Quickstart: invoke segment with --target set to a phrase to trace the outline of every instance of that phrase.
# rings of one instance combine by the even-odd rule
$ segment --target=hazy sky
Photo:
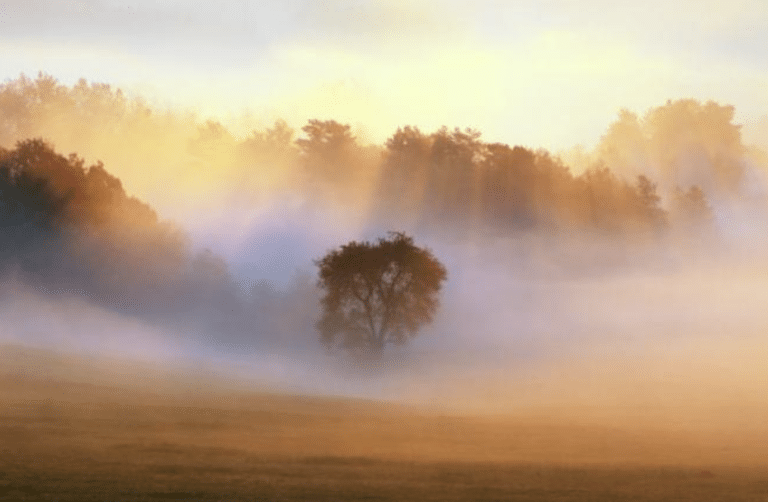
[[[768,101],[768,2],[761,0],[649,0],[628,2],[620,0],[560,0],[398,1],[290,0],[279,2],[241,0],[224,2],[80,0],[0,0],[0,64],[3,79],[44,71],[69,84],[80,78],[108,82],[150,98],[155,104],[194,107],[205,115],[215,114],[235,125],[245,112],[262,125],[282,116],[297,126],[309,118],[331,118],[357,125],[375,142],[382,141],[400,125],[415,124],[428,131],[441,125],[479,128],[488,140],[559,149],[582,143],[591,147],[622,106],[640,112],[674,98],[691,97],[736,105],[738,122],[748,124],[767,120]]]

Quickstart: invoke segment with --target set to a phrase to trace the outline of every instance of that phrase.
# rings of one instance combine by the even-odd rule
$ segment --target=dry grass
[[[562,411],[541,416],[489,417],[451,416],[375,402],[236,392],[210,387],[198,393],[173,381],[145,375],[140,386],[96,378],[88,383],[84,369],[77,378],[66,378],[67,362],[50,354],[25,352],[26,358],[63,369],[52,379],[7,370],[0,380],[0,500],[313,500],[384,500],[659,501],[676,500],[768,501],[768,460],[761,442],[742,434],[713,437],[698,433],[672,430],[630,430],[604,425],[572,423]]]

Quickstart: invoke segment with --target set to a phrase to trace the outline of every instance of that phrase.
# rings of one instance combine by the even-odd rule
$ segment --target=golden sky
[[[224,2],[79,0],[61,1],[17,0],[0,2],[0,66],[4,79],[45,71],[69,84],[81,77],[91,81],[107,82],[144,96],[157,105],[192,108],[205,115],[216,116],[235,129],[266,125],[281,116],[297,127],[310,118],[333,119],[353,124],[362,136],[380,143],[400,125],[414,124],[428,131],[441,125],[480,128],[487,140],[560,150],[579,144],[592,147],[622,106],[640,113],[669,99],[689,97],[736,105],[738,122],[758,129],[768,115],[768,3],[763,0],[646,0],[639,2],[598,0],[440,1],[328,1],[292,0],[277,3],[246,0]]]

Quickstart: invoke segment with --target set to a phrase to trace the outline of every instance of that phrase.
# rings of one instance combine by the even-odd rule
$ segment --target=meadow
[[[579,420],[565,408],[516,413],[473,415],[359,399],[279,394],[166,370],[14,346],[3,346],[0,386],[0,500],[54,500],[319,501],[358,500],[451,501],[616,501],[768,501],[768,458],[763,437],[734,430],[720,433],[657,427],[633,427]]]

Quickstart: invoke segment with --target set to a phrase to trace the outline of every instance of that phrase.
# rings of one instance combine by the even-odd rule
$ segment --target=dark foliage
[[[378,225],[459,235],[486,233],[508,236],[523,232],[561,232],[596,231],[614,238],[658,237],[678,222],[673,186],[699,186],[706,194],[718,197],[737,193],[744,181],[744,150],[738,125],[733,124],[734,107],[688,100],[671,101],[639,117],[625,109],[608,129],[594,155],[577,173],[546,151],[483,141],[478,130],[441,128],[429,135],[410,125],[399,129],[381,146],[362,145],[349,125],[330,120],[310,120],[300,131],[300,137],[282,120],[239,141],[223,124],[211,120],[195,126],[197,120],[180,114],[152,112],[140,98],[130,98],[108,85],[80,81],[74,86],[63,85],[49,75],[41,74],[34,80],[23,75],[0,85],[0,145],[39,135],[54,137],[80,151],[99,145],[99,158],[109,157],[112,168],[124,172],[153,168],[152,175],[142,179],[174,183],[179,198],[203,184],[209,191],[239,189],[255,196],[290,190],[318,206],[344,204],[371,215]],[[671,203],[662,208],[659,192],[666,196]]]
[[[438,293],[447,276],[445,268],[432,254],[430,250],[415,246],[411,237],[399,232],[390,232],[388,238],[381,238],[375,243],[354,241],[333,250],[317,262],[319,269],[319,284],[325,293],[321,300],[323,315],[317,325],[323,343],[329,347],[338,345],[355,353],[380,354],[387,344],[403,344],[416,334],[419,328],[432,321],[439,304]]]
[[[248,321],[242,299],[222,259],[209,252],[193,255],[189,250],[186,236],[171,224],[161,221],[149,206],[126,194],[119,179],[109,174],[100,163],[87,167],[77,155],[62,156],[41,139],[19,141],[14,149],[0,152],[0,275],[14,274],[43,291],[81,294],[102,305],[122,312],[147,318],[192,323],[217,333],[246,333]]]
[[[403,217],[420,228],[448,228],[507,234],[523,231],[547,230],[596,229],[616,236],[662,230],[666,225],[666,213],[660,206],[655,184],[645,177],[640,177],[635,185],[629,184],[604,167],[596,167],[579,176],[574,176],[564,164],[544,151],[535,151],[519,146],[512,147],[499,143],[483,143],[477,131],[443,128],[428,136],[413,127],[405,127],[397,131],[387,142],[381,177],[381,217],[396,225]]]

